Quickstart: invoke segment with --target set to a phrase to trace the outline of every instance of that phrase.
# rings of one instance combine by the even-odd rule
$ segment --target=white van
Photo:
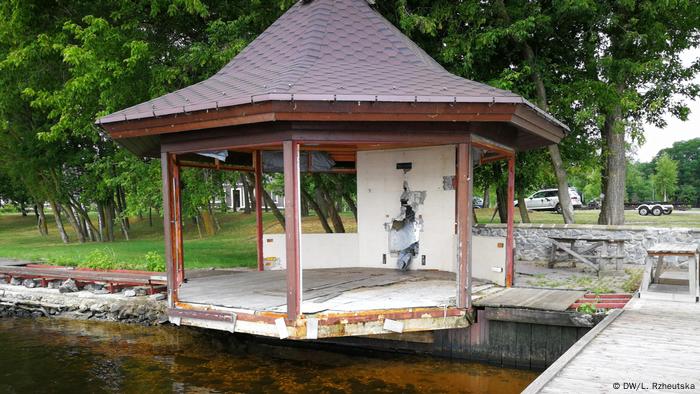
[[[542,189],[525,198],[526,208],[529,210],[552,210],[561,213],[562,210],[559,202],[558,189]],[[580,208],[582,205],[581,197],[574,188],[569,188],[569,192],[572,204],[574,208]],[[515,200],[515,206],[518,207],[518,202]]]

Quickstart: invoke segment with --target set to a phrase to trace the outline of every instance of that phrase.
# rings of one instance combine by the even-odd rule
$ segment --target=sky
[[[700,137],[700,99],[685,101],[691,111],[688,120],[684,122],[674,118],[668,114],[665,118],[668,124],[665,128],[660,129],[652,125],[645,125],[644,130],[646,141],[642,146],[637,148],[636,157],[640,162],[650,162],[659,150],[669,147],[675,142]],[[681,55],[684,64],[689,64],[700,57],[700,48],[695,48],[686,52]],[[700,83],[700,75],[695,78],[696,83]]]

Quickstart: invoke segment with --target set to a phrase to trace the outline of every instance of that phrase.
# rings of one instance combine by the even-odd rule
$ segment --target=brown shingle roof
[[[272,100],[287,101],[322,100],[401,102],[472,102],[523,103],[562,128],[566,127],[516,94],[456,76],[448,72],[363,0],[315,0],[310,2],[299,2],[292,7],[214,76],[201,82],[101,118],[98,123],[108,123],[233,106]]]

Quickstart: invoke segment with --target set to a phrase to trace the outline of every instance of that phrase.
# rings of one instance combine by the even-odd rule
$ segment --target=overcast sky
[[[659,150],[672,146],[673,142],[700,137],[700,100],[697,99],[693,101],[686,101],[691,111],[688,120],[684,122],[670,116],[666,116],[667,126],[662,129],[649,125],[645,126],[646,143],[642,146],[637,148],[636,157],[640,162],[648,162],[657,154]],[[700,47],[686,52],[682,56],[684,63],[689,64],[700,57]],[[700,75],[695,79],[700,84]]]

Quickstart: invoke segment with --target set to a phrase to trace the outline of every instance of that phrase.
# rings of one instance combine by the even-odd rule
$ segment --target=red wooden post
[[[173,232],[172,206],[173,196],[172,179],[173,161],[170,154],[163,152],[161,155],[161,160],[162,182],[164,230],[165,256],[168,297],[168,306],[172,308],[176,300],[176,281],[175,277],[176,269],[176,264],[173,252]]]
[[[514,203],[515,173],[515,154],[512,154],[508,159],[508,174],[507,197],[507,226],[506,243],[507,247],[506,252],[506,286],[512,288],[514,276]]]
[[[256,219],[257,252],[258,271],[264,271],[263,239],[263,213],[262,208],[263,200],[262,196],[263,192],[263,183],[262,160],[262,151],[256,150],[254,154],[255,185]]]
[[[457,214],[458,254],[458,272],[457,276],[458,284],[457,307],[462,308],[471,308],[471,242],[472,220],[472,177],[473,167],[471,155],[471,143],[459,143],[457,151],[457,188],[456,192]]]
[[[295,141],[283,141],[284,173],[285,215],[286,250],[287,290],[287,319],[294,320],[300,316],[302,295],[301,288],[300,233],[301,235],[299,181],[299,144]]]
[[[171,213],[172,219],[171,223],[173,228],[172,232],[174,241],[173,248],[174,259],[176,266],[176,273],[175,277],[176,281],[175,292],[184,281],[185,274],[184,269],[184,258],[182,226],[181,192],[180,181],[180,168],[176,160],[176,156],[171,154],[172,168],[172,194],[173,198],[171,203],[172,207]]]

